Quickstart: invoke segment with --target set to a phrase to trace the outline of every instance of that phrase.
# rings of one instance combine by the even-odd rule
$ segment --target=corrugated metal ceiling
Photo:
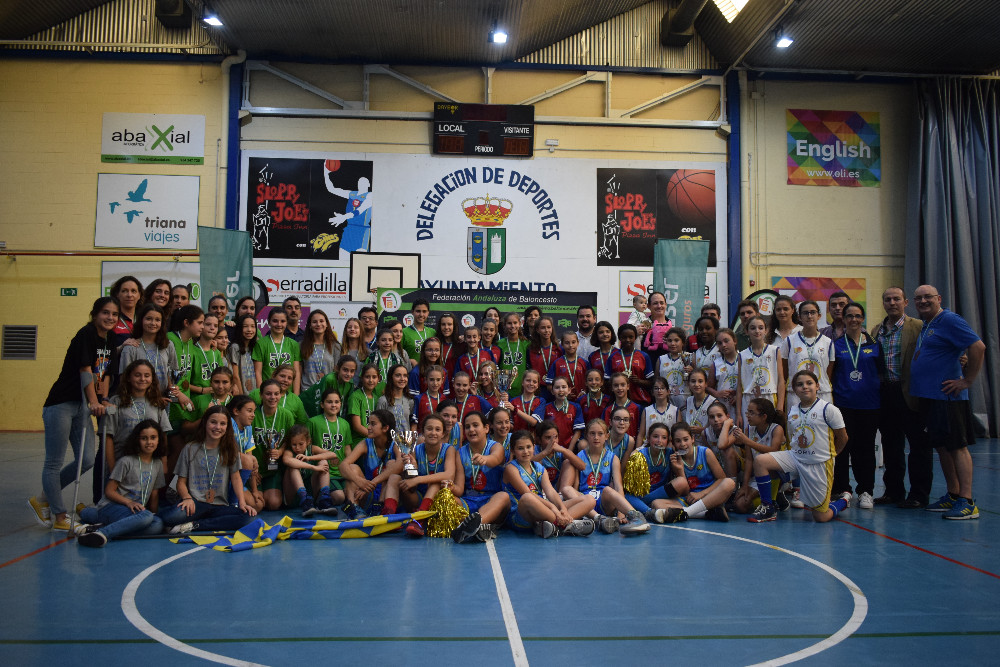
[[[225,24],[216,34],[232,51],[241,48],[256,59],[413,64],[489,65],[513,62],[592,67],[614,66],[689,69],[692,62],[728,66],[745,53],[739,65],[764,69],[951,74],[986,74],[1000,69],[1000,14],[997,0],[751,0],[731,25],[710,2],[695,23],[698,36],[685,50],[664,49],[654,38],[659,33],[658,18],[667,0],[487,0],[210,0],[211,6]],[[5,0],[0,3],[0,39],[22,39],[39,33],[103,4],[105,0]],[[796,39],[788,50],[773,48],[773,29],[766,29],[783,10],[779,24]],[[511,39],[503,47],[487,42],[493,25],[507,29]],[[203,0],[188,0],[199,17]],[[633,41],[641,34],[641,48]]]

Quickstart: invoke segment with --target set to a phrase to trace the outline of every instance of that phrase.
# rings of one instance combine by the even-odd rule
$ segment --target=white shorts
[[[771,455],[785,473],[797,473],[800,481],[800,499],[806,506],[815,511],[822,512],[827,511],[830,500],[834,467],[834,458],[830,458],[825,462],[814,464],[800,463],[791,450],[785,450],[771,453]]]

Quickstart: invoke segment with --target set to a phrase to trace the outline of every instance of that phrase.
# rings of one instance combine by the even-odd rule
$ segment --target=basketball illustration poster
[[[653,249],[657,239],[693,239],[710,241],[709,266],[716,267],[716,177],[714,169],[628,169],[598,168],[597,176],[597,264],[603,266],[651,266],[653,262]]]

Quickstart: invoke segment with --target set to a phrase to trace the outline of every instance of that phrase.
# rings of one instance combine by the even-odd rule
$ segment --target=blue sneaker
[[[979,519],[979,511],[974,501],[970,504],[963,496],[954,501],[953,507],[942,515],[943,519],[958,520]]]
[[[935,512],[946,512],[952,509],[956,502],[956,499],[948,493],[945,493],[941,498],[925,507],[925,510]]]

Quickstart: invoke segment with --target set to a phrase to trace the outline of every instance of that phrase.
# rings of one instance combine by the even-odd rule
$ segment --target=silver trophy
[[[693,353],[685,352],[681,354],[683,365],[685,369],[683,375],[684,381],[686,385],[689,378],[690,372],[686,370],[688,367],[693,365]]]
[[[508,393],[513,380],[515,376],[515,371],[512,369],[505,369],[499,369],[497,375],[497,389],[502,393]]]
[[[274,430],[268,430],[263,433],[268,455],[267,471],[274,471],[278,470],[278,462],[275,454],[280,437],[280,433]]]
[[[189,365],[188,367],[184,367],[170,370],[170,375],[172,382],[174,386],[178,386],[179,381],[192,369]]]
[[[393,428],[391,435],[394,441],[400,448],[401,452],[404,456],[411,455],[414,448],[417,442],[418,434],[416,431],[397,431]],[[419,475],[416,465],[407,461],[404,465],[404,477],[412,479]]]

